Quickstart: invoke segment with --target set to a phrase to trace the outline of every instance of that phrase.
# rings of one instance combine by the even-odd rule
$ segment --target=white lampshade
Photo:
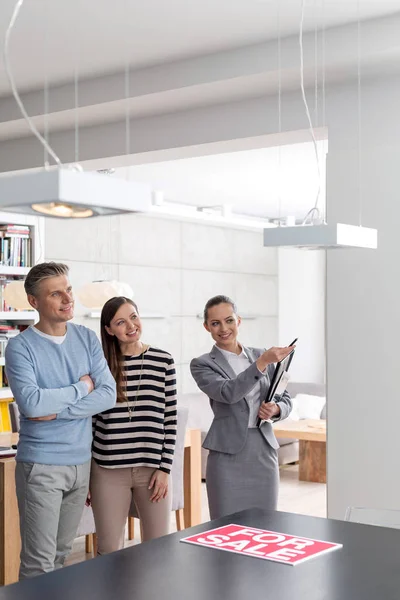
[[[18,310],[33,310],[28,301],[26,293],[24,287],[24,282],[21,280],[16,280],[11,282],[6,285],[3,294],[3,298],[6,304],[12,308]]]
[[[65,168],[60,169],[9,173],[0,176],[0,202],[1,210],[9,212],[63,218],[81,218],[137,212],[147,212],[151,205],[151,189],[149,185],[139,182],[127,181],[123,179],[106,177],[98,173],[82,172]]]
[[[325,223],[317,225],[283,226],[272,229],[264,229],[264,247],[275,247],[300,248],[312,250],[315,249],[340,249],[358,248],[377,249],[377,230],[375,229],[358,226],[336,223]]]
[[[84,306],[93,310],[101,310],[105,303],[111,298],[118,296],[124,296],[132,299],[134,294],[129,284],[113,280],[111,281],[96,281],[86,284],[76,293],[79,300]]]

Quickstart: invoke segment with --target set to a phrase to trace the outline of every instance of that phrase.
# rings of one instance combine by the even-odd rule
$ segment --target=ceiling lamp
[[[4,211],[61,218],[82,218],[131,212],[145,212],[151,205],[151,187],[144,184],[106,177],[100,173],[83,172],[82,168],[77,165],[73,168],[65,168],[58,156],[40,132],[26,110],[18,91],[12,70],[9,52],[11,34],[16,22],[24,0],[17,0],[4,37],[4,49],[3,54],[5,71],[15,100],[19,109],[31,131],[43,146],[47,156],[52,157],[58,168],[54,170],[45,169],[39,172],[27,172],[8,174],[0,178],[0,209]],[[79,131],[76,125],[75,150],[75,158],[78,162]],[[78,97],[77,76],[75,94]],[[111,170],[104,170],[108,175]]]
[[[288,227],[283,226],[272,229],[264,229],[264,246],[269,247],[281,247],[292,248],[294,247],[311,250],[315,249],[346,248],[364,248],[377,249],[377,230],[375,229],[344,224],[328,224],[324,223],[319,225],[303,225]]]
[[[50,202],[52,203],[34,204],[32,205],[32,209],[46,216],[50,216],[64,218],[85,218],[93,216],[94,214],[92,210],[85,207],[78,206],[74,207],[74,206],[57,202]]]
[[[96,281],[86,284],[76,293],[79,300],[84,306],[93,310],[101,310],[105,303],[111,298],[118,296],[123,296],[132,299],[134,294],[132,288],[126,283],[113,280],[109,281],[103,280],[105,281]]]
[[[110,178],[98,173],[87,172],[66,168],[59,168],[52,170],[45,170],[38,172],[27,172],[8,174],[0,176],[0,207],[3,211],[63,218],[82,218],[131,212],[147,212],[151,205],[151,187],[146,184],[115,178]]]
[[[282,247],[291,248],[314,249],[362,248],[371,249],[377,249],[377,229],[362,227],[361,222],[362,206],[361,183],[361,102],[360,39],[360,19],[358,19],[358,34],[357,38],[358,54],[358,101],[359,105],[358,124],[359,131],[358,165],[359,189],[359,226],[339,223],[326,223],[322,217],[318,206],[321,188],[321,176],[317,143],[304,86],[304,65],[303,32],[305,5],[305,0],[302,0],[299,40],[300,52],[300,80],[302,97],[304,105],[315,152],[318,175],[318,189],[315,203],[305,217],[302,224],[298,226],[281,226],[274,229],[264,229],[264,247]],[[279,91],[278,95],[279,103],[279,132],[281,128],[281,94],[280,63],[280,35],[278,42],[279,68]],[[318,88],[317,75],[315,84],[317,96]],[[322,85],[324,94],[325,88],[325,79]]]
[[[21,280],[15,280],[7,284],[4,289],[3,297],[5,304],[15,310],[33,310],[28,301],[24,286],[24,282]]]

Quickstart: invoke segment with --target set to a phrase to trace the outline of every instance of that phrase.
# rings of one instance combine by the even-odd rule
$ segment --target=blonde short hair
[[[44,262],[38,264],[31,268],[25,280],[24,285],[25,291],[27,295],[38,296],[39,286],[42,281],[49,278],[69,274],[69,267],[63,263],[49,262]]]

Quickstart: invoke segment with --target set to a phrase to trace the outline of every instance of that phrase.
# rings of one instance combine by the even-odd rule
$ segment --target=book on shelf
[[[0,374],[1,372],[0,379],[0,389],[9,388],[9,383],[7,379],[5,368],[5,366],[1,366],[0,369]]]
[[[0,225],[0,272],[1,270],[1,265],[11,267],[31,267],[32,252],[31,249],[32,243],[31,234],[31,230],[29,226],[9,225]]]
[[[4,358],[5,354],[5,351],[8,340],[8,338],[4,336],[0,336],[0,358]]]
[[[12,233],[18,232],[19,233],[25,233],[29,235],[30,233],[30,227],[27,225],[6,224],[0,224],[0,231],[4,231]]]
[[[12,338],[17,336],[20,332],[20,330],[19,329],[15,329],[7,331],[1,330],[0,328],[0,335],[4,337],[6,340],[7,341]]]
[[[8,458],[13,457],[15,456],[17,452],[16,448],[4,446],[1,446],[0,449],[0,456],[3,460],[3,458]]]
[[[7,314],[1,315],[0,324],[0,358],[3,364],[0,365],[0,389],[5,390],[8,386],[5,369],[5,353],[7,344],[10,339],[16,336],[29,326],[29,322],[34,322],[34,311],[32,311],[32,320],[28,314],[27,319],[23,316],[24,323],[20,323],[18,319],[18,313],[22,312],[5,303],[4,294],[6,286],[10,283],[17,281],[23,281],[25,272],[19,269],[24,268],[29,269],[33,263],[33,240],[32,236],[33,230],[32,226],[7,223],[0,223],[0,312]]]
[[[10,267],[31,267],[31,238],[18,236],[16,237],[0,237],[0,270],[2,265]]]
[[[29,327],[29,325],[23,324],[17,324],[9,325],[3,322],[0,322],[0,358],[4,358],[7,344],[10,339],[17,336],[20,333]],[[3,383],[3,387],[7,387],[8,383],[4,385],[4,374],[2,370]],[[0,383],[0,389],[2,386],[1,381]],[[3,369],[3,367],[0,368]]]

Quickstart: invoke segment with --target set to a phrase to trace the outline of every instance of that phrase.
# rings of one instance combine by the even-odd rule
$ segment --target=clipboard
[[[295,349],[284,359],[276,364],[275,370],[272,379],[268,392],[267,396],[263,403],[271,402],[277,396],[281,397],[284,392],[285,392],[289,378],[288,371],[294,355]],[[257,419],[257,427],[260,427],[263,422],[273,422],[271,419],[262,421],[259,416]]]

